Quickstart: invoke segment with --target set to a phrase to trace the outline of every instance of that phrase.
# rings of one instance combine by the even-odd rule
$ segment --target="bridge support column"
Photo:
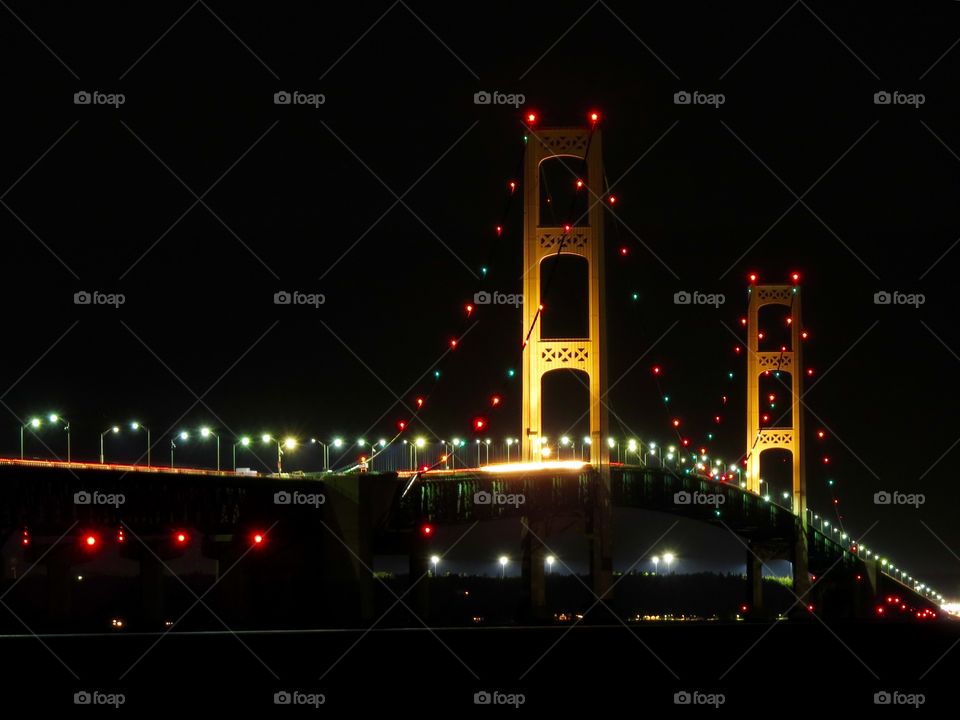
[[[73,581],[72,564],[75,558],[71,548],[63,547],[57,547],[50,551],[44,562],[47,576],[48,613],[51,622],[58,625],[67,623],[71,620]]]
[[[140,563],[140,573],[142,622],[148,627],[157,628],[163,627],[164,619],[163,615],[164,609],[163,586],[164,568],[157,556],[148,552],[141,554]]]
[[[755,553],[752,546],[746,553],[747,603],[751,617],[761,617],[765,615],[763,591],[763,562]]]
[[[596,495],[587,519],[587,536],[590,547],[590,567],[592,590],[605,605],[612,601],[611,589],[613,572],[612,533],[613,520],[610,493],[610,484],[609,465],[604,465],[599,468],[596,484]]]
[[[811,584],[809,568],[807,537],[805,518],[797,517],[795,537],[792,552],[793,589],[797,596],[804,600],[805,605],[810,603],[808,599],[811,588]]]
[[[331,611],[342,617],[357,617],[364,622],[374,620],[373,565],[373,554],[375,499],[384,493],[378,493],[379,487],[374,487],[376,480],[366,478],[362,475],[332,476],[325,481],[326,497],[323,512],[326,529],[333,535],[323,538],[324,556],[323,561],[327,598],[334,607]]]
[[[521,602],[521,615],[531,621],[543,621],[547,619],[545,562],[546,554],[544,543],[549,529],[546,520],[524,517],[521,521],[521,549],[522,554],[521,563],[522,579]]]

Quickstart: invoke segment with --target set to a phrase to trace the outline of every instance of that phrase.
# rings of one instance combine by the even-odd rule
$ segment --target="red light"
[[[451,339],[449,344],[451,349],[455,349],[457,347],[458,341],[455,339]]]
[[[683,446],[688,447],[690,444],[690,440],[687,438],[685,438],[681,440]]]
[[[499,225],[498,224],[495,228],[497,236],[501,236],[503,228]]]
[[[498,395],[494,395],[491,399],[491,403],[494,407],[500,404],[502,398]]]
[[[721,422],[721,416],[717,415],[713,417],[716,424],[720,424]]]
[[[187,533],[183,532],[178,532],[174,534],[174,540],[179,544],[184,544],[188,541],[188,537]]]
[[[515,191],[517,184],[516,182],[511,180],[508,184],[509,189],[511,193]]]
[[[538,115],[534,112],[528,112],[525,117],[526,123],[531,126],[535,124],[538,120]]]
[[[808,604],[807,607],[808,611],[812,613],[814,612],[814,605],[812,604]]]
[[[756,273],[749,273],[748,278],[749,282],[752,284],[757,282],[758,276]]]
[[[790,276],[791,280],[795,283],[798,283],[800,279],[800,274],[797,272],[792,272]]]
[[[801,337],[801,339],[806,340],[809,336],[809,335],[808,331],[802,331],[800,335]]]
[[[576,187],[577,189],[581,189],[584,185],[584,183],[582,179],[577,179],[576,182]]]
[[[406,422],[401,420],[397,423],[399,430],[403,431],[406,427]]]
[[[487,426],[487,422],[484,418],[478,417],[473,420],[473,426],[474,430],[478,432],[484,430]]]
[[[83,539],[83,543],[88,549],[92,549],[97,546],[99,540],[97,536],[92,533],[87,533]]]
[[[758,338],[759,340],[763,340],[764,336],[764,334],[763,332],[759,332],[758,334]]]
[[[588,116],[589,119],[592,124],[596,124],[599,121],[600,117],[599,113],[596,111],[591,111]]]
[[[741,613],[745,613],[748,612],[749,608],[750,607],[746,604],[741,604],[739,609]]]
[[[860,582],[861,580],[862,582],[862,575],[858,574],[855,577],[856,581]]]
[[[877,606],[876,611],[878,615],[883,615],[885,612],[885,608],[882,606]]]
[[[825,437],[825,433],[823,430],[819,430],[817,433],[817,437],[822,439],[823,438]]]
[[[427,538],[432,537],[434,533],[434,529],[432,525],[428,523],[424,523],[420,529],[422,536]]]
[[[812,368],[808,368],[807,370],[807,374],[808,376],[812,376],[814,375],[814,371]]]
[[[30,539],[29,532],[25,529],[23,529],[21,543],[24,546],[28,546],[30,543]]]
[[[420,468],[421,470],[421,472],[426,472],[430,470],[430,468],[428,465],[424,465]]]
[[[266,539],[265,533],[256,532],[251,535],[251,541],[254,547],[262,546]]]
[[[469,316],[473,311],[475,307],[471,304],[467,304],[465,307],[466,312]]]
[[[775,394],[770,393],[768,397],[769,402],[771,402],[771,403],[775,401]]]
[[[761,418],[764,423],[766,423],[770,421],[770,416],[767,414],[763,414]]]
[[[746,317],[742,317],[740,320],[740,322],[742,326],[746,326],[748,322],[748,320]]]
[[[678,419],[673,419],[672,423],[675,428],[679,427],[680,425],[680,420]]]
[[[611,205],[616,204],[617,200],[616,196],[610,195],[612,196],[609,196],[608,200]]]
[[[629,252],[627,247],[622,247],[621,246],[620,251],[621,256],[627,256],[628,252]]]
[[[786,345],[782,345],[780,351],[782,353],[786,353],[787,351],[787,347]]]
[[[786,319],[786,323],[787,325],[791,325],[792,323],[792,317],[787,317]]]
[[[735,346],[734,349],[735,354],[739,354],[741,351],[741,347],[739,346]]]
[[[654,375],[659,375],[661,372],[661,367],[659,366],[653,366],[652,371]]]
[[[571,229],[571,225],[567,224],[563,225],[564,233],[570,233]]]
[[[707,454],[707,448],[705,447],[701,447],[700,450],[700,454],[703,455]]]
[[[823,460],[823,464],[829,464],[830,460],[828,456],[824,456]]]
[[[416,403],[418,407],[418,408],[422,407],[424,403],[424,399],[422,397],[418,397],[417,399],[416,397]]]

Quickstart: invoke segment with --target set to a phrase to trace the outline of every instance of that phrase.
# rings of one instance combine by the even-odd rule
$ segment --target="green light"
[[[639,299],[639,293],[635,292],[631,296],[634,301],[640,300]]]
[[[708,433],[707,436],[708,440],[713,440],[714,438],[714,437],[713,433]]]
[[[832,479],[829,479],[827,482],[828,486],[833,486],[835,483],[836,482]]]
[[[529,136],[525,135],[523,137],[523,142],[526,143],[528,142],[528,137]]]
[[[480,268],[481,272],[482,275],[486,275],[488,271],[488,268],[484,266]]]
[[[774,375],[778,378],[780,377],[780,371],[775,371]]]
[[[515,377],[515,373],[516,374],[514,369],[511,368],[507,370],[507,375],[510,379],[511,378]]]
[[[663,396],[663,402],[665,403],[669,403],[670,399],[671,398],[667,395]]]
[[[434,373],[433,372],[435,378],[438,379],[440,378],[441,374],[440,370],[435,370]]]
[[[734,378],[734,374],[732,371],[728,373],[728,378],[732,380]]]
[[[775,403],[770,403],[770,407],[771,409],[775,409]]]

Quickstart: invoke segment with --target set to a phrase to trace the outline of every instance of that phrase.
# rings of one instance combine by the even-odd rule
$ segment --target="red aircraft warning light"
[[[189,538],[188,534],[183,531],[178,531],[173,534],[173,538],[174,542],[178,545],[184,545],[188,542]]]
[[[588,118],[592,125],[594,125],[598,123],[600,119],[600,115],[598,111],[594,110],[588,114]]]
[[[478,432],[482,431],[487,428],[487,423],[485,419],[481,417],[476,417],[473,422],[473,426],[474,430]]]
[[[525,114],[524,119],[528,126],[532,126],[536,124],[539,118],[536,112],[531,111]]]
[[[429,523],[425,523],[421,525],[420,531],[421,535],[425,538],[431,538],[434,533],[434,527]]]

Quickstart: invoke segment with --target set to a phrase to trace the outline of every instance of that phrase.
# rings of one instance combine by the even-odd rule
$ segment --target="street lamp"
[[[120,429],[119,426],[113,426],[100,433],[100,464],[104,464],[105,460],[104,455],[104,436],[109,433],[119,433]]]
[[[20,457],[22,461],[24,458],[24,429],[29,427],[33,430],[39,429],[43,422],[38,418],[31,418],[28,422],[21,425],[20,430]]]
[[[552,569],[554,564],[556,560],[555,556],[551,555],[547,555],[545,559],[546,564],[548,569],[548,574],[552,574]]]
[[[662,467],[662,454],[661,449],[656,443],[652,442],[649,445],[649,451],[644,454],[644,465],[647,466],[647,457],[651,454],[658,458],[660,462],[660,466]]]
[[[263,434],[261,439],[265,443],[275,443],[277,448],[277,475],[282,474],[282,461],[283,449],[294,450],[297,446],[296,438],[288,437],[282,441],[269,434]]]
[[[581,459],[585,459],[584,455],[586,451],[586,448],[592,445],[592,438],[588,436],[584,436],[582,440],[581,451]]]
[[[205,439],[211,436],[216,437],[217,457],[216,468],[219,473],[220,469],[220,438],[219,434],[215,433],[208,427],[202,427],[200,431],[202,437]]]
[[[608,446],[611,450],[616,449],[617,462],[620,462],[619,442],[612,437],[608,437],[607,442]]]
[[[232,460],[233,470],[235,473],[237,468],[236,455],[236,450],[238,446],[247,447],[250,445],[251,440],[248,436],[243,436],[233,443],[232,452]]]
[[[52,423],[62,423],[67,434],[67,462],[71,462],[71,428],[69,420],[57,414],[53,413],[48,416],[49,421]]]
[[[506,462],[510,463],[510,454],[511,448],[513,444],[513,438],[508,437],[506,440]]]
[[[431,555],[430,560],[432,567],[432,573],[435,578],[437,572],[437,568],[441,558],[437,555]]]
[[[151,432],[149,428],[136,421],[130,423],[130,426],[133,431],[141,430],[145,431],[147,439],[147,466],[151,467]]]
[[[176,447],[176,441],[177,439],[185,441],[189,438],[189,433],[186,431],[182,431],[172,439],[171,437],[170,446],[170,467],[173,468],[174,466],[174,451]]]
[[[663,558],[666,565],[668,574],[669,574],[671,564],[675,561],[675,556],[672,552],[668,552],[664,554]]]
[[[660,561],[660,557],[656,555],[652,556],[651,561],[653,563],[654,567],[654,575],[658,574],[658,566]]]
[[[509,558],[505,555],[500,556],[498,561],[501,567],[501,580],[503,580],[505,576],[505,568],[509,562]]]
[[[560,448],[562,447],[567,448],[570,444],[570,438],[567,436],[562,436],[559,441],[557,445],[557,460],[562,459],[562,454]]]
[[[632,438],[628,440],[627,447],[628,452],[634,452],[637,456],[637,461],[639,465],[641,462],[640,451],[640,447],[636,439]]]

